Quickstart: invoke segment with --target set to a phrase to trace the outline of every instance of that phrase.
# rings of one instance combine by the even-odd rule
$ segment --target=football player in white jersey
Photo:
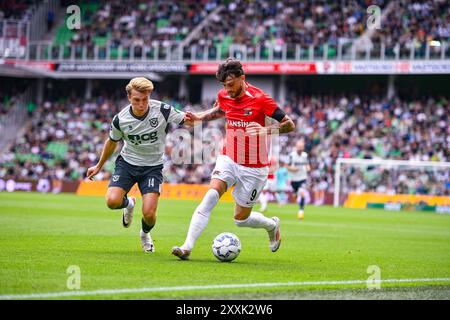
[[[297,217],[300,219],[304,219],[304,207],[307,190],[305,189],[307,179],[307,175],[310,170],[310,167],[308,158],[308,154],[304,151],[305,143],[304,138],[297,141],[295,149],[289,155],[289,163],[288,167],[290,178],[292,188],[297,197],[297,202],[299,205],[299,209]]]
[[[170,123],[181,124],[192,126],[193,121],[186,121],[184,113],[163,102],[149,99],[154,87],[151,81],[142,77],[132,78],[126,88],[127,94],[130,104],[124,108],[114,117],[110,127],[109,137],[105,143],[98,163],[87,170],[87,178],[92,179],[100,171],[107,160],[115,151],[118,141],[123,140],[124,145],[115,163],[115,169],[109,184],[106,196],[106,204],[111,209],[123,209],[122,220],[123,227],[127,228],[131,225],[136,199],[126,195],[136,182],[142,195],[142,228],[140,232],[141,245],[145,252],[154,252],[154,247],[150,232],[156,222],[156,212],[163,179],[163,156],[167,131]]]

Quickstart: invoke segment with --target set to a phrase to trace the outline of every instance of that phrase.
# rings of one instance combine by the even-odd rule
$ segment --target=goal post
[[[335,164],[334,181],[334,207],[337,207],[344,203],[342,195],[354,194],[370,192],[375,194],[387,194],[391,195],[406,194],[410,195],[414,194],[440,197],[441,202],[444,201],[444,205],[450,205],[449,189],[448,189],[450,166],[450,162],[419,161],[399,160],[373,159],[345,158],[338,158]]]

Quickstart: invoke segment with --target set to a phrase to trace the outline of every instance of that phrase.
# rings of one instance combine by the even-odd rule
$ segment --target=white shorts
[[[234,185],[236,185],[232,193],[235,202],[240,206],[250,208],[255,204],[266,182],[269,170],[269,167],[254,168],[243,166],[236,163],[227,156],[223,155],[219,155],[217,158],[216,164],[212,174],[211,179],[219,179],[227,183],[227,190]]]

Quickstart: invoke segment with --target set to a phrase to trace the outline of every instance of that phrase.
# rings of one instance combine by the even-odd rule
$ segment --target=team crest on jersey
[[[150,121],[150,125],[153,127],[157,127],[158,125],[158,118],[153,118],[148,121]]]
[[[244,114],[245,116],[249,116],[252,115],[252,109],[250,108],[245,108],[244,110]]]
[[[120,176],[121,175],[113,175],[112,177],[112,181],[115,182],[117,182],[119,180]]]
[[[128,127],[129,130],[132,130],[132,126],[130,124]]]

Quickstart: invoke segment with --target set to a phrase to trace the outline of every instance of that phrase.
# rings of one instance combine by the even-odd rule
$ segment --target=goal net
[[[382,208],[390,210],[401,210],[405,209],[418,210],[428,210],[448,213],[450,209],[450,187],[449,183],[450,162],[414,161],[371,159],[360,159],[338,158],[336,162],[334,184],[334,207],[341,206],[353,208]]]

